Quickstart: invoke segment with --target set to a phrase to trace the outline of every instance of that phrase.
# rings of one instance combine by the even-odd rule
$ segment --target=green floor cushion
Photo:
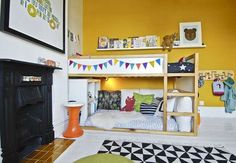
[[[125,157],[119,155],[109,154],[93,154],[95,155],[91,155],[80,159],[74,162],[75,163],[133,163],[133,161]]]

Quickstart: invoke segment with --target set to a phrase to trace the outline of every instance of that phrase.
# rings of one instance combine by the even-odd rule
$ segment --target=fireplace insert
[[[37,64],[7,59],[0,59],[0,120],[1,142],[3,163],[12,163],[18,162],[24,157],[35,149],[40,145],[51,143],[54,139],[54,132],[52,122],[52,94],[51,90],[52,84],[52,75],[55,69],[60,69],[60,68]]]

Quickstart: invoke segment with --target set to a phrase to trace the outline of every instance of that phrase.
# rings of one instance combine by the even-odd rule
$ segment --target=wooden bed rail
[[[110,58],[108,59],[121,58],[141,58],[145,57],[148,58],[159,57],[163,57],[168,54],[143,54],[137,55],[137,54],[135,55],[105,55],[97,56],[99,55],[90,56],[92,55],[84,56],[69,56],[68,59],[103,59]]]

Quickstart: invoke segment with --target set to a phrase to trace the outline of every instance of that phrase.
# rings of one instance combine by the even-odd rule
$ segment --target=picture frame
[[[184,22],[179,24],[180,36],[180,41],[179,45],[181,46],[190,47],[198,46],[202,46],[202,37],[201,22]]]
[[[35,0],[2,0],[1,9],[1,20],[0,29],[8,33],[15,35],[47,47],[53,49],[62,53],[65,53],[65,0],[39,0],[41,1]]]
[[[99,37],[98,38],[98,49],[107,49],[109,46],[109,38],[106,36],[101,36]]]

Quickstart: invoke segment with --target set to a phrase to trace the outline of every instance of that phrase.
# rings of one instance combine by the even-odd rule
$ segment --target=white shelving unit
[[[69,100],[75,100],[84,104],[84,105],[81,110],[80,125],[83,126],[88,116],[92,114],[96,109],[97,105],[97,100],[98,90],[100,90],[100,80],[94,79],[69,79]],[[91,97],[88,96],[91,95]]]
[[[161,47],[143,47],[141,48],[111,48],[101,49],[97,48],[97,51],[122,51],[137,50],[153,50],[158,49],[156,50],[161,49],[163,48]],[[205,48],[206,46],[207,45],[203,45],[199,46],[174,46],[173,49],[181,49],[196,48]]]

